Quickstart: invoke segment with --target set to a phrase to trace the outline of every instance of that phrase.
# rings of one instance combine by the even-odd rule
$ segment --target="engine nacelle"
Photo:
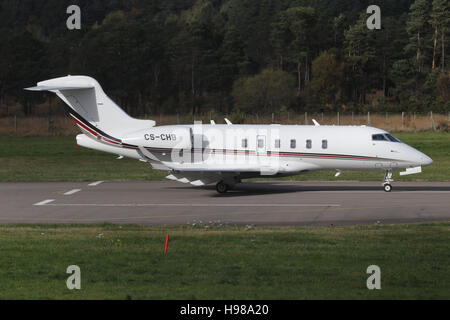
[[[191,131],[189,127],[175,126],[164,126],[160,127],[154,127],[134,132],[122,138],[122,142],[124,143],[141,146],[155,148],[180,149],[190,149],[192,145]]]

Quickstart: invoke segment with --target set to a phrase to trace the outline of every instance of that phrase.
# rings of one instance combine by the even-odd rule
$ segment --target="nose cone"
[[[420,159],[421,159],[420,162],[422,166],[424,166],[431,165],[433,162],[433,160],[428,156],[424,154],[423,154]]]
[[[430,157],[418,150],[408,145],[404,144],[402,144],[402,149],[400,149],[402,153],[404,156],[404,160],[412,165],[419,166],[426,166],[430,165],[434,162],[433,161]]]

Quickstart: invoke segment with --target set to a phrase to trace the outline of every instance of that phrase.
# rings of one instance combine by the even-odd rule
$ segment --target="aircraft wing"
[[[181,163],[183,164],[177,163],[169,162],[164,162],[164,165],[174,170],[182,172],[261,172],[261,166],[253,164],[233,164],[221,163],[217,164],[195,163]]]
[[[216,164],[194,163],[182,164],[168,163],[164,163],[164,165],[172,169],[171,174],[165,178],[185,183],[190,183],[194,185],[199,186],[215,183],[230,177],[236,176],[240,173],[253,173],[257,175],[273,175],[279,172],[277,169],[273,167],[250,164]]]
[[[299,162],[292,162],[281,166],[277,158],[275,158],[268,161],[264,161],[253,163],[210,163],[206,162],[192,163],[185,163],[163,162],[162,163],[174,171],[181,172],[202,172],[206,173],[208,172],[215,173],[213,172],[230,175],[241,173],[254,173],[263,176],[272,176],[281,173],[298,173],[317,169],[317,165],[305,161]]]
[[[165,178],[172,180],[184,183],[189,183],[196,186],[201,186],[217,182],[223,180],[223,175],[219,172],[173,172]]]
[[[287,172],[285,167],[284,170],[280,168],[280,164],[276,160],[274,161],[251,163],[207,163],[209,162],[187,163],[161,162],[161,164],[170,169],[171,174],[165,178],[185,183],[190,183],[194,185],[204,185],[217,182],[245,173],[256,176],[272,176],[281,173]],[[300,163],[296,162],[289,165],[290,172],[301,172],[315,169],[315,165],[307,162]]]

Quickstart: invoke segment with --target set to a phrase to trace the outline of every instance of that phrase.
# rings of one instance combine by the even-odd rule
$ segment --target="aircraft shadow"
[[[353,182],[353,185],[319,185],[315,186],[298,184],[292,185],[280,184],[267,182],[261,183],[244,182],[236,185],[233,189],[224,194],[220,194],[216,193],[214,185],[210,185],[196,188],[206,190],[215,191],[209,196],[214,197],[226,197],[247,196],[276,194],[291,193],[308,192],[315,192],[326,191],[330,192],[337,191],[363,191],[384,192],[381,183],[377,183],[375,182],[373,186],[359,185]],[[407,186],[395,185],[394,182],[392,192],[405,191],[450,191],[450,186],[425,186],[421,185],[413,186]],[[171,187],[171,189],[181,189],[186,187]]]

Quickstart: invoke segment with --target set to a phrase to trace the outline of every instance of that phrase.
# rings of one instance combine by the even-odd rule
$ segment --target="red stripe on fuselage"
[[[82,127],[89,132],[95,136],[98,136],[99,134],[91,129],[80,121],[75,117],[71,114],[72,117],[77,124]]]
[[[116,142],[104,137],[102,137],[103,140],[108,142],[111,143],[115,144],[116,145],[122,145],[120,143]]]
[[[322,154],[312,154],[281,152],[266,151],[267,156],[297,157],[321,158],[325,159],[329,158],[343,160],[355,160],[378,161],[400,161],[400,160],[381,158],[377,158],[365,156],[344,155]],[[249,155],[256,156],[264,154],[262,151],[261,154],[251,150],[237,150],[215,149],[207,149],[205,150],[207,153],[218,154],[216,153],[229,154],[234,154]],[[172,149],[165,149],[159,148],[145,147],[148,151],[152,152],[167,153],[172,151]],[[195,149],[190,152],[203,152],[203,150],[199,149]]]

